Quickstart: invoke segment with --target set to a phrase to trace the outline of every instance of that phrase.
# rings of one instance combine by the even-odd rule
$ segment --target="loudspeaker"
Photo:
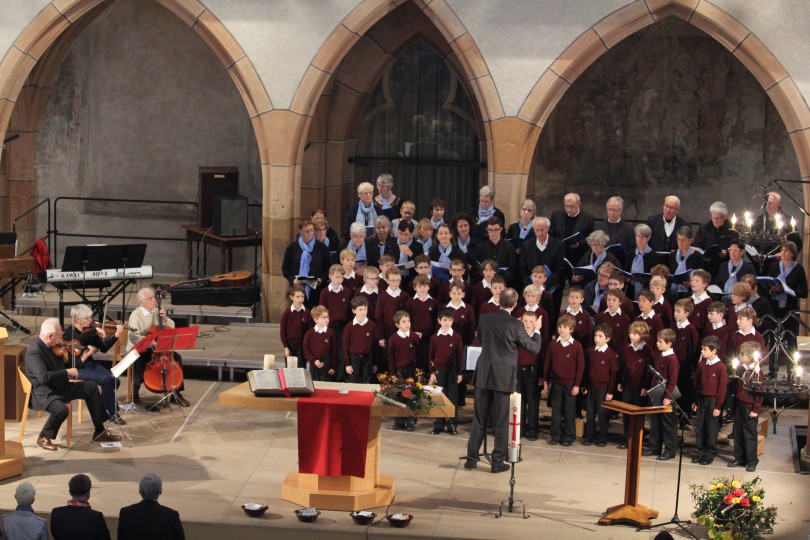
[[[198,223],[200,227],[206,228],[211,227],[214,223],[214,201],[217,196],[230,196],[238,194],[238,184],[239,172],[238,168],[232,167],[199,167],[199,180]]]
[[[213,227],[213,232],[218,236],[247,236],[248,210],[248,201],[247,197],[237,195],[235,196],[222,196],[214,198]]]

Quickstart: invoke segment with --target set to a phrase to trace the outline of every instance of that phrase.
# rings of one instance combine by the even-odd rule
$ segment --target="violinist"
[[[123,325],[114,325],[115,333],[107,336],[102,329],[96,327],[93,321],[93,313],[91,308],[83,303],[72,307],[71,312],[72,326],[66,329],[63,336],[66,342],[79,342],[83,349],[69,355],[65,360],[68,367],[77,367],[79,379],[97,383],[101,388],[101,398],[105,408],[112,422],[122,425],[127,422],[118,414],[115,395],[116,381],[110,370],[99,364],[93,358],[93,354],[97,351],[106,352],[113,346],[123,330]]]
[[[155,290],[149,286],[139,290],[137,294],[139,306],[131,313],[128,324],[130,329],[127,347],[127,352],[131,351],[135,344],[148,334],[150,329],[158,326],[159,318],[163,321],[163,326],[169,328],[175,328],[174,320],[168,318],[165,308],[157,309],[157,300]],[[140,387],[143,382],[146,365],[151,358],[152,350],[143,352],[133,365],[133,401],[137,404],[141,403],[139,392]],[[178,390],[173,393],[172,401],[176,399],[177,404],[188,408],[189,403]],[[179,355],[174,353],[175,357],[179,361]]]
[[[35,410],[45,410],[50,413],[37,439],[37,444],[45,450],[54,451],[58,449],[53,440],[62,424],[69,414],[67,404],[76,399],[85,399],[94,426],[93,442],[121,441],[121,437],[106,430],[103,424],[107,419],[96,382],[77,380],[79,373],[77,368],[66,368],[62,360],[51,349],[61,343],[62,330],[58,320],[50,317],[42,323],[38,338],[27,350],[25,362],[27,375],[32,384],[31,404]]]

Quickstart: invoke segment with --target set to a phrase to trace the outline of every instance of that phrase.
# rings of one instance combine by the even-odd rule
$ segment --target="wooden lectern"
[[[4,399],[0,399],[0,479],[5,479],[21,475],[23,471],[24,452],[21,444],[15,441],[5,441],[5,409]],[[3,358],[5,343],[8,337],[8,331],[4,328],[0,328],[0,358]],[[4,370],[0,369],[0,388],[4,388]]]
[[[601,525],[612,525],[622,523],[628,523],[641,527],[651,527],[651,519],[658,518],[659,512],[638,504],[638,497],[643,434],[644,416],[648,414],[656,414],[669,413],[673,410],[671,406],[658,406],[642,407],[629,404],[619,401],[606,401],[602,403],[603,408],[619,412],[630,417],[630,422],[627,455],[625,495],[623,504],[610,507],[605,511],[605,515],[597,523]]]
[[[289,472],[282,484],[282,498],[305,507],[315,507],[320,509],[354,511],[388,505],[393,501],[395,478],[380,474],[381,421],[383,417],[394,417],[409,416],[411,411],[393,406],[384,406],[377,397],[371,407],[364,478],[349,476],[320,476],[316,474]],[[223,405],[256,409],[297,412],[298,398],[268,397],[255,397],[247,382],[219,394],[219,403]],[[442,394],[433,394],[433,400],[439,405],[430,409],[429,417],[453,417],[455,406]],[[371,385],[315,382],[316,389],[323,389],[371,392],[378,389],[379,385]]]

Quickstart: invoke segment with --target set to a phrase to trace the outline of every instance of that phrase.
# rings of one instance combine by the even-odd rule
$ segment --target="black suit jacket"
[[[507,268],[504,272],[499,271],[507,281],[507,284],[514,276],[517,260],[515,249],[511,243],[503,239],[495,246],[488,238],[478,243],[474,256],[472,280],[476,282],[481,280],[482,276],[480,272],[480,264],[488,259],[495,260],[499,268]]]
[[[396,238],[387,237],[382,254],[380,252],[380,246],[379,239],[375,236],[365,240],[367,258],[368,256],[367,265],[372,266],[379,266],[379,260],[382,255],[392,255],[398,262],[399,254]]]
[[[700,252],[695,251],[686,258],[686,270],[703,269],[703,258]],[[670,254],[668,260],[668,264],[671,274],[675,274],[678,265],[677,260],[677,251]]]
[[[728,260],[720,264],[720,265],[716,275],[713,280],[713,284],[714,284],[723,289],[730,276],[728,268]],[[737,279],[739,283],[741,277],[747,274],[756,275],[756,271],[753,266],[753,265],[741,259],[741,267],[737,272]]]
[[[57,358],[50,349],[38,336],[35,341],[27,350],[25,364],[26,373],[32,384],[31,405],[36,410],[45,410],[51,402],[61,399],[70,383],[67,371],[61,358]]]
[[[677,230],[682,226],[690,224],[686,220],[676,215],[675,220],[675,225],[671,236],[667,237],[664,225],[663,213],[659,213],[651,216],[647,220],[647,225],[652,229],[652,235],[649,241],[649,245],[653,250],[661,252],[666,251],[672,251],[677,249]]]
[[[788,287],[795,292],[795,296],[787,295],[786,304],[784,308],[779,308],[776,298],[767,291],[767,293],[771,298],[771,304],[774,312],[778,317],[782,317],[789,311],[795,310],[799,309],[800,300],[808,297],[808,287],[806,273],[802,265],[798,263],[786,277],[785,281]],[[778,260],[769,267],[768,275],[778,277],[780,272]]]
[[[523,243],[536,237],[533,229],[531,226],[531,222],[526,236],[524,239],[520,240],[520,234],[519,221],[510,225],[507,230],[506,238],[511,242],[512,242],[516,249],[520,247]]]
[[[564,209],[558,209],[553,211],[550,217],[550,236],[562,240],[567,236],[565,233],[565,226],[567,215]],[[569,235],[580,232],[586,237],[594,230],[595,220],[591,214],[580,209],[573,230]],[[566,257],[573,263],[579,260],[589,247],[586,241],[582,240],[574,251],[566,247]]]
[[[110,540],[110,533],[103,514],[90,508],[71,505],[54,508],[51,515],[50,524],[51,533],[55,540]]]
[[[560,287],[564,286],[566,274],[565,255],[565,250],[561,240],[549,236],[546,248],[542,253],[537,247],[535,238],[523,243],[518,263],[518,268],[521,282],[524,286],[531,283],[531,273],[533,268],[539,265],[546,265],[551,271],[551,275],[547,277],[546,288]]]
[[[471,233],[481,240],[488,238],[486,231],[486,220],[482,222],[478,222],[478,206],[476,206],[470,211],[469,215],[472,216],[476,226],[472,228]],[[496,207],[493,214],[493,217],[499,217],[505,229],[502,232],[502,237],[505,237],[506,227],[506,223],[505,216],[501,210]]]
[[[607,245],[619,244],[625,247],[626,252],[636,248],[634,227],[629,223],[623,219],[616,224],[611,224],[604,220],[600,220],[596,222],[594,230],[600,230],[608,234],[610,239]]]
[[[118,540],[185,540],[184,532],[178,512],[151,500],[142,500],[141,502],[122,508],[119,515]]]
[[[310,265],[309,275],[321,279],[322,284],[326,282],[328,278],[328,271],[331,264],[330,249],[325,246],[322,242],[316,240],[311,255],[312,259]],[[282,263],[282,272],[284,276],[292,286],[294,279],[299,273],[301,258],[303,251],[298,243],[297,239],[288,245],[285,251]]]
[[[474,387],[506,393],[514,393],[516,383],[518,346],[538,355],[541,349],[541,338],[538,332],[530,337],[526,332],[521,321],[512,316],[509,312],[502,309],[496,312],[482,315],[479,324],[479,332],[482,350],[479,357],[474,377]]]

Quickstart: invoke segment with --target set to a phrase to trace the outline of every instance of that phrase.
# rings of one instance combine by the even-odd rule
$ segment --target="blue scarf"
[[[308,244],[304,242],[301,236],[299,234],[298,240],[298,244],[302,251],[302,253],[299,268],[299,275],[304,276],[309,276],[311,262],[313,258],[311,254],[314,248],[315,242],[314,237]],[[307,298],[308,298],[312,288],[305,284],[305,290]]]
[[[779,264],[780,273],[777,278],[782,284],[783,290],[775,296],[778,302],[779,308],[784,308],[786,305],[787,297],[787,293],[785,290],[785,284],[787,276],[790,274],[797,264],[796,261],[791,261],[787,268],[784,265],[784,261],[780,261]]]
[[[742,259],[736,269],[730,259],[727,264],[728,266],[729,279],[726,282],[723,288],[723,294],[731,294],[733,285],[737,283],[737,274],[741,267],[743,263]]]
[[[438,262],[450,264],[450,258],[449,256],[452,250],[452,244],[448,244],[447,248],[442,248],[441,244],[437,244],[438,251],[440,255]]]
[[[380,194],[379,196],[380,200],[382,203],[381,205],[382,209],[388,209],[392,208],[391,203],[394,198],[394,194],[390,193],[387,199]]]
[[[405,264],[408,260],[408,255],[400,250],[400,254],[398,264]],[[409,247],[412,245],[413,239],[406,243],[402,243],[398,238],[397,241],[398,246],[404,245]],[[407,276],[409,272],[409,269],[402,269],[401,271],[403,276]]]
[[[423,241],[422,240],[418,240],[423,246],[423,253],[427,253],[432,245],[433,241],[432,237],[427,239]]]
[[[521,222],[519,220],[518,224],[519,230],[519,236],[521,240],[525,239],[528,234],[528,233],[531,228],[531,223],[530,221],[527,225],[525,229],[524,228]]]
[[[434,221],[432,217],[431,216],[430,221],[435,231],[441,224],[445,223],[443,218],[440,218],[439,221]]]
[[[494,201],[493,204],[487,210],[483,209],[479,203],[478,210],[478,221],[480,224],[484,222],[494,215],[495,211]]]
[[[603,250],[603,251],[594,261],[594,257],[593,252],[591,252],[590,261],[590,265],[594,267],[594,269],[597,269],[602,263],[605,259],[607,254],[607,250]]]
[[[365,247],[365,243],[362,243],[359,248],[356,248],[353,242],[350,241],[348,244],[348,248],[355,252],[356,256],[356,264],[361,262],[365,263],[367,260],[366,250]]]
[[[471,237],[468,235],[466,242],[462,243],[460,239],[457,236],[456,241],[456,242],[459,248],[464,254],[468,254],[468,249],[470,245]]]
[[[676,251],[676,259],[677,265],[676,269],[674,273],[677,274],[683,273],[687,270],[686,265],[687,260],[694,252],[693,248],[689,247],[687,251],[686,255],[682,257],[680,249]]]
[[[594,284],[594,290],[595,294],[594,297],[594,301],[591,307],[592,307],[593,311],[598,313],[602,298],[606,292],[607,288],[605,288],[600,294],[600,288],[598,282]]]
[[[366,208],[361,200],[358,204],[358,210],[356,216],[356,221],[363,223],[366,226],[373,226],[377,217],[376,211],[373,203],[369,204]]]
[[[644,273],[644,255],[652,251],[650,247],[646,246],[644,250],[640,253],[637,246],[636,250],[636,254],[633,260],[631,267],[631,273]]]

